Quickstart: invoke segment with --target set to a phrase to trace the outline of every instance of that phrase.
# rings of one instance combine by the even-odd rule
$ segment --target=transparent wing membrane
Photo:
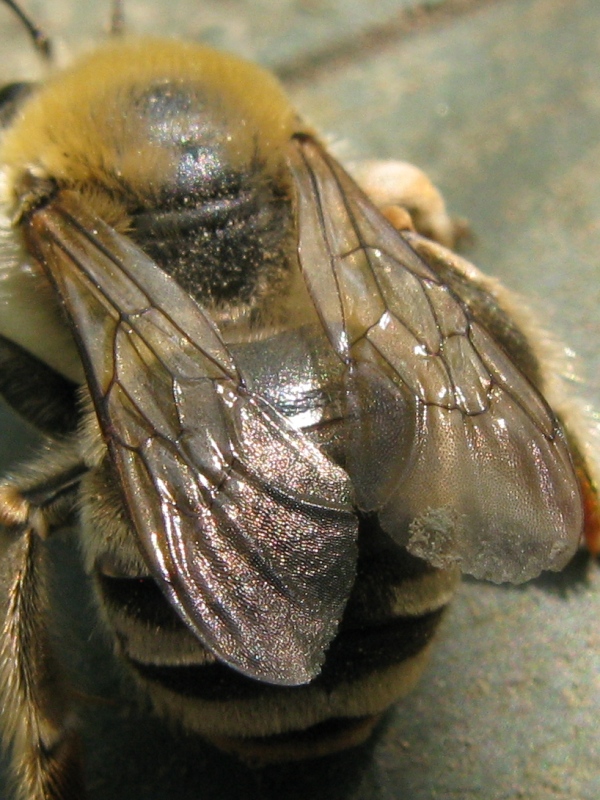
[[[55,283],[73,326],[104,435],[116,467],[131,521],[156,580],[184,621],[221,660],[251,677],[278,684],[304,684],[318,673],[348,598],[355,574],[357,522],[352,506],[352,489],[348,476],[261,398],[247,390],[221,335],[205,311],[133,243],[84,210],[76,195],[64,192],[33,216],[27,231],[31,246]]]
[[[345,365],[351,432],[348,438],[348,467],[361,509],[378,512],[383,528],[403,546],[438,567],[458,562],[465,572],[495,581],[524,581],[547,569],[560,569],[578,546],[582,527],[582,507],[578,484],[562,430],[545,401],[459,299],[383,217],[337,163],[310,137],[297,138],[290,149],[290,163],[296,185],[299,221],[299,257],[303,275],[332,347]]]

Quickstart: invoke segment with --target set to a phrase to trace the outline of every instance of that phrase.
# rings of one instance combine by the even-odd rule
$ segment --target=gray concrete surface
[[[300,110],[349,156],[402,157],[424,167],[443,189],[453,213],[469,219],[475,236],[467,257],[527,297],[548,328],[578,355],[572,362],[573,386],[577,394],[600,409],[600,140],[600,7],[595,0],[440,0],[431,15],[407,16],[420,2],[327,0],[168,2],[127,3],[130,22],[136,30],[201,37],[272,66],[284,77]],[[57,554],[70,581],[61,580],[66,653],[88,698],[83,715],[91,800],[143,799],[280,800],[596,800],[600,795],[598,723],[600,712],[600,577],[597,565],[581,558],[562,576],[545,577],[519,590],[465,581],[446,621],[430,667],[418,689],[394,710],[370,748],[303,766],[253,773],[198,742],[185,740],[132,706],[118,690],[118,682],[91,615],[84,610],[85,587],[68,546],[58,543]],[[29,4],[49,29],[69,40],[93,41],[106,17],[101,3],[56,1]],[[0,77],[12,77],[36,66],[13,19],[0,7]],[[0,457],[4,466],[16,457],[23,434],[12,418],[0,417]]]

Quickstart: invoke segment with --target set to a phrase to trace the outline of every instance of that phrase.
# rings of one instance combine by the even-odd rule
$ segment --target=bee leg
[[[11,765],[19,800],[80,800],[83,796],[83,781],[73,715],[69,709],[59,670],[52,652],[46,621],[48,598],[46,569],[47,561],[43,539],[55,528],[65,524],[74,509],[77,484],[85,468],[74,459],[69,460],[57,445],[19,477],[0,484],[0,698],[2,706],[2,742],[11,752]]]
[[[421,234],[451,248],[469,232],[465,221],[451,219],[448,215],[443,197],[424,172],[408,162],[385,160],[368,160],[350,165],[351,173],[363,190],[382,211],[392,224],[400,230],[414,229]]]

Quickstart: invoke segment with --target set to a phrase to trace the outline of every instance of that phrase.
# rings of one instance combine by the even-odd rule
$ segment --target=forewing
[[[184,621],[221,660],[253,678],[279,684],[302,684],[317,675],[346,603],[355,575],[357,522],[353,511],[349,477],[262,399],[246,389],[220,333],[200,306],[130,241],[87,212],[76,195],[64,192],[24,224],[30,247],[44,265],[60,295],[73,326],[100,423],[118,473],[129,515],[153,574]]]
[[[561,427],[544,400],[454,294],[384,218],[337,163],[309,136],[293,141],[289,157],[297,191],[300,265],[308,288],[333,348],[346,366],[349,430],[347,467],[355,486],[360,509],[378,512],[381,524],[397,541],[438,567],[458,562],[465,572],[496,581],[524,581],[547,569],[560,569],[578,546],[582,527],[582,505],[577,480]]]

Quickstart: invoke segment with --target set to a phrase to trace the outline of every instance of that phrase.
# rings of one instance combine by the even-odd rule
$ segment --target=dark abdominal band
[[[418,616],[397,617],[379,625],[348,627],[342,622],[341,631],[329,648],[324,668],[312,685],[329,691],[342,682],[353,682],[417,655],[430,641],[442,616],[444,607]],[[127,656],[127,644],[123,642],[125,659],[142,678],[182,696],[210,701],[220,701],[259,698],[263,695],[275,691],[294,692],[293,688],[273,687],[248,678],[219,663],[175,666],[142,663]],[[137,626],[148,631],[147,635],[160,637],[161,630],[172,632],[185,629],[183,624],[169,606],[152,579],[116,578],[97,574],[97,587],[118,631],[120,618],[126,617]]]
[[[372,673],[401,662],[417,654],[430,641],[444,610],[436,611],[418,618],[399,618],[394,623],[375,628],[341,633],[330,646],[323,670],[311,685],[331,691],[340,683],[348,683],[362,679]],[[220,664],[210,664],[197,666],[165,667],[143,664],[129,660],[130,664],[147,680],[158,683],[167,689],[183,696],[212,701],[238,700],[257,698],[266,693],[273,691],[273,687],[245,677]],[[285,693],[294,691],[294,687],[285,687]]]

